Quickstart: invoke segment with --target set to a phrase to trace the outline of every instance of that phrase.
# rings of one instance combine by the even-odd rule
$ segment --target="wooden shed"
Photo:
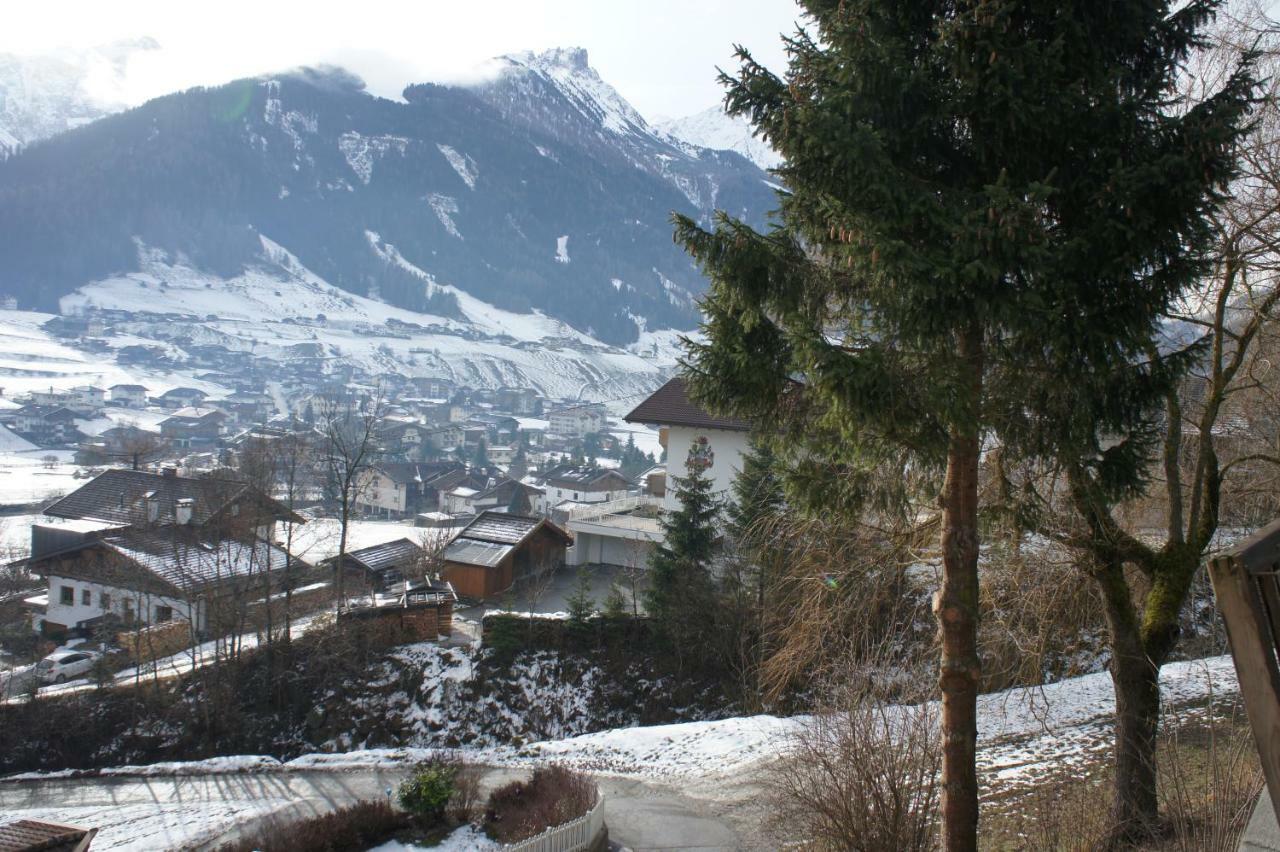
[[[531,574],[557,570],[564,565],[567,547],[572,543],[572,536],[547,519],[487,510],[475,518],[445,549],[442,577],[452,584],[459,595],[474,598],[486,598],[500,594],[510,588],[514,583]]]

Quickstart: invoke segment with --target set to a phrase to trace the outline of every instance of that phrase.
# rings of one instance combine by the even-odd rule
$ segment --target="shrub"
[[[443,818],[455,791],[455,782],[461,766],[442,759],[434,759],[429,762],[418,766],[410,777],[400,785],[398,792],[398,802],[403,809],[419,819],[429,822],[438,822]]]
[[[514,781],[493,791],[488,800],[485,818],[485,830],[493,838],[504,843],[513,843],[535,836],[552,827],[566,823],[587,813],[596,803],[597,792],[594,783],[586,776],[561,766],[554,765],[535,770],[528,781]]]
[[[895,708],[865,696],[839,711],[816,714],[794,737],[791,751],[769,768],[765,781],[770,800],[770,827],[781,835],[809,837],[815,849],[866,850],[898,850],[918,852],[935,848],[934,826],[939,794],[937,782],[941,741],[934,713],[928,705]]]
[[[383,841],[396,831],[406,827],[406,818],[384,801],[360,801],[355,804],[324,815],[297,821],[273,823],[250,836],[218,848],[217,852],[290,852],[301,849],[331,852],[359,852]]]

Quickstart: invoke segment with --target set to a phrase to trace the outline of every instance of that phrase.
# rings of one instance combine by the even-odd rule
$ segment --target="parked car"
[[[92,670],[98,655],[92,652],[75,650],[60,650],[50,654],[36,664],[36,674],[41,683],[47,684],[60,683],[86,675]]]

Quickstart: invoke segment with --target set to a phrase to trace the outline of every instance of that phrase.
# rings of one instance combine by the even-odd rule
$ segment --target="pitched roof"
[[[148,523],[147,494],[159,501],[158,524],[175,522],[175,506],[179,499],[193,499],[192,524],[198,526],[206,523],[237,499],[246,497],[263,503],[271,508],[279,519],[289,517],[292,513],[245,483],[231,479],[181,477],[173,474],[111,468],[71,493],[56,501],[43,511],[51,517],[91,519],[113,523],[142,525]]]
[[[165,583],[183,591],[191,591],[224,581],[280,570],[286,567],[289,557],[283,549],[262,539],[243,541],[232,539],[209,541],[168,528],[164,531],[131,529],[101,538],[102,545],[124,557]]]
[[[678,377],[670,380],[651,395],[623,418],[625,422],[673,426],[687,426],[697,428],[737,431],[750,431],[751,423],[735,418],[714,416],[697,405],[689,399],[685,380]]]
[[[565,544],[571,544],[573,537],[546,519],[489,510],[479,515],[452,540],[445,550],[443,558],[447,561],[489,567],[498,565],[505,557],[538,531],[545,528],[561,538]]]
[[[397,484],[416,483],[438,487],[437,482],[443,484],[456,474],[466,475],[465,466],[458,462],[432,462],[428,463],[406,462],[379,462],[374,466]]]
[[[406,537],[396,540],[348,552],[346,556],[357,562],[369,571],[378,572],[394,568],[400,568],[413,564],[426,552],[420,546]]]
[[[624,487],[629,481],[616,470],[611,468],[597,468],[585,466],[564,466],[550,469],[543,478],[548,483],[580,488],[596,484],[605,479],[613,479],[620,480]]]
[[[35,850],[47,850],[47,852],[67,852],[79,848],[82,841],[95,835],[97,830],[27,819],[23,819],[0,825],[0,852],[35,852]]]

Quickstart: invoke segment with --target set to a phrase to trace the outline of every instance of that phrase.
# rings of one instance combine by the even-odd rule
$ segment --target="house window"
[[[155,622],[167,622],[172,620],[173,614],[172,608],[168,606],[158,605],[155,608]]]
[[[60,604],[67,606],[74,606],[74,588],[69,586],[62,586],[60,589]]]
[[[123,618],[126,623],[132,623],[134,619],[134,610],[133,601],[127,598],[123,600]]]
[[[110,610],[111,602],[111,595],[103,591],[100,595],[100,608],[105,611]]]
[[[81,592],[81,606],[91,606],[92,602],[92,593],[90,589],[83,589]]]

